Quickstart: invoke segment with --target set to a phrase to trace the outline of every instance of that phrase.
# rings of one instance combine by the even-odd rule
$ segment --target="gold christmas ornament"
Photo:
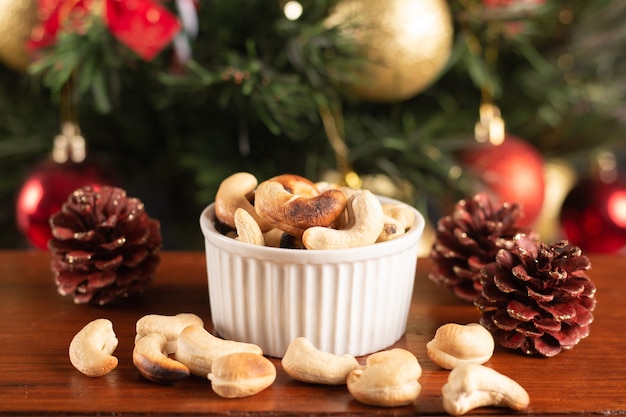
[[[325,22],[330,26],[340,25],[345,34],[353,37],[364,46],[367,62],[359,73],[355,75],[356,81],[349,85],[349,91],[356,97],[365,101],[390,102],[409,99],[429,86],[438,76],[447,62],[451,52],[454,32],[451,13],[446,0],[340,0]]]
[[[26,50],[25,43],[29,39],[30,33],[37,20],[36,13],[36,0],[0,0],[0,62],[15,70],[21,71],[25,70],[29,63],[29,58]]]
[[[544,241],[555,241],[564,239],[559,221],[560,211],[566,197],[578,179],[576,171],[570,164],[562,160],[550,160],[545,163],[544,170],[545,181],[544,200],[539,217],[535,225],[536,230]]]

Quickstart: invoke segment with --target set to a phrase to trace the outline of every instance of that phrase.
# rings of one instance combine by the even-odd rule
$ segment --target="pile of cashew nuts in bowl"
[[[223,233],[240,241],[256,245],[294,249],[325,250],[359,247],[394,239],[401,236],[413,225],[415,218],[412,208],[403,203],[381,203],[377,197],[368,190],[350,188],[324,182],[315,183],[308,179],[294,174],[282,174],[260,182],[252,173],[236,172],[222,181],[215,196],[215,214],[219,228]]]
[[[141,376],[158,384],[173,385],[191,376],[207,379],[216,395],[225,398],[245,398],[256,394],[273,385],[277,374],[276,365],[264,356],[261,348],[253,344],[223,339],[213,335],[205,329],[201,318],[191,313],[181,313],[172,316],[152,314],[141,317],[136,323],[136,337],[132,356],[134,365]],[[376,352],[366,357],[364,365],[352,355],[337,355],[319,350],[305,337],[297,337],[290,344],[281,361],[282,370],[295,380],[316,385],[345,385],[352,396],[361,403],[379,407],[395,407],[416,403],[422,388],[419,381],[423,371],[419,362],[413,352],[400,348],[393,348]],[[495,346],[492,334],[478,323],[465,324],[447,323],[438,328],[432,340],[427,343],[426,350],[430,360],[445,370],[450,370],[447,381],[441,388],[442,406],[449,415],[462,415],[474,409],[487,406],[508,407],[514,410],[522,410],[528,407],[530,401],[526,390],[514,380],[483,364],[491,358]],[[102,377],[117,368],[118,360],[113,354],[118,344],[111,320],[100,318],[86,324],[73,338],[69,347],[69,357],[72,364],[78,371],[90,377]]]

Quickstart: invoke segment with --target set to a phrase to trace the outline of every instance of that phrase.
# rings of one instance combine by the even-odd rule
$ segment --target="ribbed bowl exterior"
[[[418,242],[423,232],[424,218],[416,211],[416,224],[403,236],[392,241],[351,249],[314,251],[282,249],[249,245],[224,236],[215,230],[213,204],[203,211],[200,220],[201,228],[205,237],[209,298],[212,321],[218,334],[223,338],[257,344],[270,356],[282,358],[290,341],[300,336],[307,337],[318,349],[339,355],[346,354],[360,356],[386,348],[404,335],[413,289],[417,260]],[[394,201],[380,197],[385,203]]]

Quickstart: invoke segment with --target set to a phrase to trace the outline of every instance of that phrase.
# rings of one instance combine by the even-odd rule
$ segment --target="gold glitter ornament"
[[[347,86],[351,94],[359,99],[376,102],[391,102],[409,99],[428,87],[437,77],[447,62],[451,53],[454,32],[451,13],[446,0],[340,0],[325,22],[330,26],[341,25],[346,35],[352,36],[364,46],[367,62],[359,73],[355,74],[355,80]]]
[[[19,71],[24,71],[30,62],[26,49],[25,44],[29,38],[31,31],[37,20],[36,11],[36,0],[0,0],[0,62],[13,69]]]

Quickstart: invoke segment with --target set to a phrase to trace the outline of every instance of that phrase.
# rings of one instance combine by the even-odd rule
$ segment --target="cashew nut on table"
[[[107,319],[101,318],[92,321],[85,325],[73,338],[69,347],[69,357],[73,366],[82,373],[91,377],[95,377],[104,376],[118,366],[118,359],[112,355],[118,345],[118,340],[114,332],[111,321]]]
[[[211,386],[214,392],[220,396],[226,398],[239,398],[254,395],[258,393],[272,385],[276,378],[276,369],[272,362],[264,356],[248,352],[238,352],[219,357],[213,363],[208,378],[211,382]]]
[[[409,351],[399,348],[395,348],[390,350],[377,352],[369,356],[366,361],[366,365],[352,370],[347,377],[347,387],[349,391],[358,401],[366,404],[387,407],[392,407],[410,404],[416,401],[421,391],[421,386],[418,380],[422,373],[421,367],[416,357]]]
[[[171,316],[166,315],[152,314],[146,315],[140,318],[136,323],[136,342],[141,338],[151,333],[159,333],[164,335],[167,340],[166,353],[170,354],[175,352],[177,347],[177,338],[184,328],[191,325],[195,325],[204,326],[203,320],[198,316],[192,313],[181,313]]]
[[[445,411],[452,415],[462,415],[476,408],[487,406],[508,407],[517,411],[525,409],[529,404],[529,396],[525,389],[517,382],[491,368],[478,364],[466,363],[456,367],[450,372],[447,383],[442,388],[443,404]]]
[[[347,376],[351,371],[360,365],[354,356],[347,354],[341,356],[319,350],[305,337],[299,337],[291,341],[281,361],[282,366],[286,373],[299,381],[311,383],[333,385],[341,385],[346,383]]]
[[[426,347],[428,355],[433,362],[445,369],[452,369],[457,366],[466,363],[471,363],[482,364],[488,361],[493,355],[495,344],[492,334],[488,330],[478,323],[471,323],[464,325],[453,323],[448,323],[438,328],[433,339],[427,343]]]
[[[217,359],[228,354],[239,352],[244,352],[256,354],[262,356],[263,352],[261,348],[254,344],[240,342],[222,339],[213,335],[201,326],[196,325],[192,325],[185,328],[180,334],[177,339],[177,349],[174,356],[176,360],[186,365],[190,370],[192,374],[204,378],[210,373],[213,362]]]
[[[154,382],[162,384],[174,384],[190,376],[190,372],[189,368],[180,362],[170,358],[167,352],[168,341],[165,335],[158,333],[149,333],[136,341],[133,353],[133,363],[141,375],[145,378]]]

